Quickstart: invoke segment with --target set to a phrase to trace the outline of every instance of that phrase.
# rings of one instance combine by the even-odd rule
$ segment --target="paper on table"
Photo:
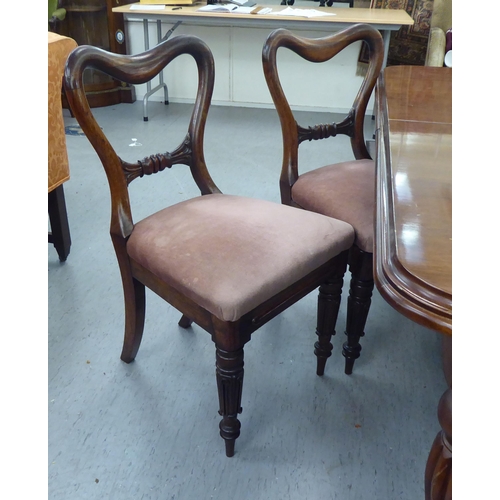
[[[235,4],[208,4],[205,6],[201,7],[196,11],[203,12],[230,12],[235,11],[239,7]]]
[[[283,10],[278,12],[273,12],[273,15],[293,16],[296,17],[304,17],[308,18],[317,17],[332,16],[336,14],[332,13],[328,13],[320,11],[313,9],[295,9],[288,7]]]
[[[255,6],[245,7],[247,6],[238,6],[236,10],[232,11],[233,13],[246,14],[250,14],[252,10],[256,9],[255,8]]]
[[[149,4],[133,4],[130,6],[130,10],[164,10],[166,5]]]

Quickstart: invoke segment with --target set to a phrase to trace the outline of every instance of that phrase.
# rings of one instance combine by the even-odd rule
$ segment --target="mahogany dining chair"
[[[204,155],[204,133],[214,85],[214,59],[208,46],[196,36],[180,35],[164,41],[146,52],[131,56],[114,54],[92,46],[80,46],[71,53],[66,64],[64,86],[71,110],[98,155],[107,175],[111,198],[110,233],[121,273],[125,305],[125,331],[121,359],[128,364],[135,359],[142,339],[145,317],[145,287],[151,290],[182,313],[179,325],[187,329],[193,322],[209,333],[215,345],[216,374],[221,418],[219,426],[228,458],[234,454],[235,442],[239,435],[243,376],[243,348],[256,330],[310,292],[319,287],[317,330],[318,339],[316,353],[321,365],[331,353],[330,341],[337,317],[348,252],[354,240],[354,232],[350,224],[326,216],[263,200],[221,193],[208,171]],[[135,85],[149,81],[181,54],[194,58],[198,74],[198,85],[191,117],[184,140],[173,151],[149,155],[141,160],[129,162],[120,158],[92,114],[84,89],[83,74],[88,67],[99,70],[120,81]],[[128,185],[136,179],[171,168],[175,163],[188,166],[201,195],[166,207],[139,221],[133,220]],[[181,377],[183,373],[171,373],[171,377]],[[234,165],[235,174],[242,166]]]
[[[282,203],[345,221],[352,225],[355,231],[355,240],[349,255],[349,268],[351,275],[345,334],[347,339],[343,346],[346,374],[351,374],[355,360],[360,356],[361,347],[359,340],[363,336],[374,286],[373,271],[373,227],[375,203],[375,165],[366,146],[364,135],[364,123],[367,106],[382,67],[384,51],[382,35],[374,28],[364,24],[358,24],[326,37],[313,39],[296,35],[285,29],[274,30],[265,41],[262,54],[264,74],[281,124],[283,151],[280,187]],[[368,68],[350,110],[340,122],[304,127],[298,124],[283,89],[277,65],[277,53],[280,48],[288,49],[307,61],[314,63],[325,63],[350,45],[359,42],[366,43],[369,49],[369,59]],[[335,162],[299,174],[299,145],[305,141],[328,139],[342,134],[349,136],[354,157],[351,161]],[[328,71],[332,66],[324,65],[326,73],[322,85],[328,85]],[[306,170],[302,164],[302,171]]]

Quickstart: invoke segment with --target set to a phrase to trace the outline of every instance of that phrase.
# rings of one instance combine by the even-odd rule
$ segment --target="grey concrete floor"
[[[430,446],[439,428],[436,415],[437,403],[446,386],[441,367],[440,335],[413,323],[391,308],[375,290],[360,357],[351,376],[344,375],[342,351],[348,281],[347,277],[333,350],[323,377],[316,376],[314,355],[316,291],[297,303],[254,334],[245,351],[242,427],[234,458],[226,458],[219,433],[214,346],[208,334],[196,326],[186,331],[178,327],[179,312],[149,292],[144,337],[137,359],[128,365],[120,361],[124,319],[120,275],[109,236],[110,203],[107,182],[98,158],[84,136],[67,135],[71,179],[64,185],[72,240],[71,254],[61,265],[51,244],[48,249],[48,330],[49,352],[48,379],[48,483],[50,500],[97,499],[121,500],[160,499],[293,499],[386,500],[423,498],[424,470]],[[224,192],[279,201],[278,179],[281,161],[281,140],[277,116],[273,110],[211,107],[206,134],[206,160],[215,181]],[[142,121],[142,102],[94,109],[97,119],[122,157],[132,160],[172,149],[183,138],[191,105],[150,103],[149,122]],[[157,209],[198,194],[186,166],[176,166],[171,170],[131,183],[131,197],[137,220]],[[325,162],[352,158],[347,138],[336,138],[328,144],[304,144],[301,160],[311,169]],[[301,113],[301,124],[325,123],[335,118],[325,114]],[[66,113],[66,126],[77,122]]]

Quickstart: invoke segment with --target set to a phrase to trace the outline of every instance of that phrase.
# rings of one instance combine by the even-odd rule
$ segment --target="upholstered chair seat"
[[[194,198],[164,209],[137,223],[127,243],[127,250],[130,257],[159,278],[223,321],[237,321],[245,314],[327,262],[331,257],[349,249],[354,239],[353,230],[349,224],[268,201],[229,195],[215,194]]]
[[[348,222],[355,229],[355,245],[364,252],[373,253],[373,214],[375,198],[375,166],[373,160],[354,160],[326,166],[302,174],[292,187],[292,198],[301,208]]]

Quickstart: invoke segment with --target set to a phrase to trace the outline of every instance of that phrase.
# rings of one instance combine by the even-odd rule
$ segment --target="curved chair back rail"
[[[203,41],[194,36],[185,35],[172,38],[137,56],[115,54],[93,46],[80,46],[71,53],[67,61],[64,78],[64,87],[70,107],[78,118],[81,127],[96,151],[106,171],[111,192],[113,208],[112,212],[111,233],[124,238],[131,234],[133,224],[127,187],[135,178],[159,172],[176,164],[184,164],[190,167],[194,179],[202,194],[221,193],[207,170],[204,155],[204,129],[214,87],[214,63],[211,51]],[[198,90],[186,137],[174,151],[150,156],[133,164],[124,161],[118,156],[93,116],[84,90],[83,73],[88,68],[99,70],[118,80],[133,84],[143,84],[155,77],[173,60],[181,54],[190,54],[196,62],[198,70]]]
[[[358,24],[329,36],[313,39],[298,36],[285,29],[279,29],[272,32],[265,42],[262,54],[264,74],[282,126],[284,154],[280,184],[284,203],[291,204],[291,187],[298,178],[298,148],[300,143],[306,140],[318,140],[342,134],[350,137],[355,159],[369,159],[370,155],[366,147],[364,135],[364,122],[367,106],[383,64],[383,39],[379,32],[369,25]],[[348,46],[361,40],[369,46],[370,57],[367,71],[349,113],[341,122],[305,128],[296,123],[294,116],[281,85],[277,65],[277,53],[279,48],[289,49],[308,61],[315,63],[322,63],[330,60]]]

